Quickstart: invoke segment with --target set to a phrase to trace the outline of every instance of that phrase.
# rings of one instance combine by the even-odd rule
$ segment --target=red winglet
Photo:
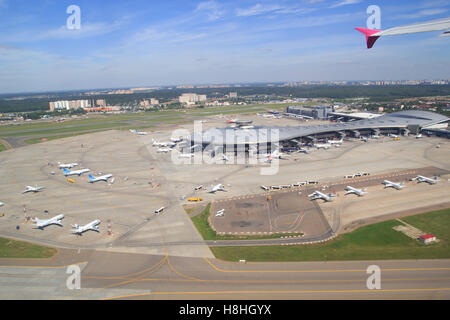
[[[372,36],[372,35],[381,31],[381,30],[370,29],[357,27],[356,30],[362,33],[366,36],[367,47],[368,49],[371,48],[379,37],[380,36]]]

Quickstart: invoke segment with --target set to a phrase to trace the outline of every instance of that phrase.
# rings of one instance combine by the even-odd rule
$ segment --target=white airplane
[[[225,209],[220,209],[222,210],[217,211],[215,215],[216,217],[220,217],[224,216],[224,213]]]
[[[419,175],[414,178],[410,180],[412,181],[417,180],[419,183],[424,182],[426,182],[430,184],[434,184],[438,182],[439,181],[437,176],[433,177],[435,178],[430,178],[423,176]]]
[[[132,133],[136,133],[138,135],[148,135],[148,132],[142,132],[137,129],[135,130],[130,129],[129,131]]]
[[[374,139],[378,139],[381,137],[378,135],[372,135],[371,138]]]
[[[368,142],[368,138],[364,136],[361,136],[360,139],[361,141]]]
[[[326,202],[332,201],[332,199],[331,198],[335,196],[331,193],[330,193],[327,195],[319,191],[315,191],[315,192],[307,196],[311,198],[311,200],[322,199]]]
[[[266,157],[268,162],[272,161],[274,159],[285,159],[284,157],[288,156],[288,155],[284,153],[280,153],[278,149],[277,149],[270,154],[265,154],[264,157]]]
[[[152,139],[153,146],[164,147],[172,147],[176,146],[176,143],[172,142],[159,142],[154,139]]]
[[[441,37],[446,36],[450,36],[450,17],[442,19],[413,24],[397,27],[392,28],[385,30],[378,30],[362,28],[356,28],[359,32],[363,33],[366,37],[367,48],[369,49],[373,46],[377,39],[381,36],[386,36],[406,34],[415,33],[437,31],[445,30],[441,35]]]
[[[166,153],[171,151],[173,149],[167,148],[158,148],[157,151],[159,153]]]
[[[94,183],[99,181],[103,181],[107,182],[110,177],[111,179],[112,175],[113,174],[108,174],[101,176],[97,177],[93,177],[90,173],[89,175],[89,181],[90,183]]]
[[[211,186],[211,190],[207,192],[211,193],[214,193],[218,191],[227,191],[224,188],[223,184],[218,184],[214,186]]]
[[[314,144],[314,148],[315,147],[318,149],[328,149],[332,146],[329,144]]]
[[[90,171],[89,169],[73,170],[75,171],[69,170],[68,170],[65,168],[63,168],[64,172],[64,175],[67,176],[76,175],[81,176],[81,175]]]
[[[403,188],[403,182],[397,183],[392,182],[388,180],[385,180],[381,183],[385,185],[385,188],[391,187],[396,189],[399,190]]]
[[[72,167],[79,165],[76,163],[72,163],[64,164],[60,162],[58,162],[58,166],[60,169],[65,168],[74,168]]]
[[[64,217],[64,214],[61,214],[47,220],[43,220],[36,218],[32,219],[37,228],[42,229],[47,226],[53,224],[60,225],[58,226],[63,226],[61,222],[61,221]]]
[[[268,191],[269,189],[269,188],[263,185],[260,186],[263,190]]]
[[[331,145],[339,145],[343,143],[343,138],[339,139],[341,140],[328,140],[327,143]]]
[[[394,138],[398,138],[399,136],[395,134],[389,134],[390,137]]]
[[[44,187],[38,187],[37,185],[34,187],[30,186],[26,186],[26,190],[22,192],[23,194],[26,193],[31,192],[35,192],[33,193],[39,192],[44,189],[46,188]]]
[[[99,230],[98,225],[99,225],[101,221],[97,219],[85,225],[82,226],[75,224],[71,227],[75,229],[71,231],[71,232],[75,234],[82,235],[85,231],[92,230],[98,232],[99,232]]]
[[[348,191],[345,194],[345,195],[350,194],[355,194],[359,196],[362,196],[366,194],[368,192],[364,191],[367,189],[359,189],[349,186],[348,186],[344,189]]]

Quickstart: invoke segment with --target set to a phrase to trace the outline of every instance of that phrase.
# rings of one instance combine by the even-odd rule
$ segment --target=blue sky
[[[450,0],[403,0],[397,1],[373,0],[312,0],[278,1],[270,0],[208,1],[96,0],[0,0],[0,93],[182,84],[319,80],[377,80],[450,78],[450,38],[439,37],[440,32],[434,32],[381,38],[371,50],[366,49],[363,35],[353,29],[358,26],[365,27],[368,16],[366,10],[369,5],[378,5],[381,9],[381,29],[412,23],[442,18],[450,16]],[[68,15],[65,10],[72,4],[81,7],[81,30],[68,30],[66,26]]]

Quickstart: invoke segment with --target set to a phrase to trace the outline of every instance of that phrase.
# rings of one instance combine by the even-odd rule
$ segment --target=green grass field
[[[258,235],[252,236],[244,235],[240,236],[232,235],[220,235],[215,232],[210,226],[208,222],[208,218],[210,214],[210,202],[203,211],[199,214],[191,218],[194,224],[199,232],[202,236],[204,240],[245,240],[268,239],[279,238],[282,236],[288,236],[295,235],[295,236],[300,235],[296,233],[290,234],[276,234],[260,236]],[[188,214],[190,213],[185,209]]]
[[[341,235],[333,240],[321,244],[309,245],[279,246],[219,247],[211,247],[213,254],[220,259],[230,261],[236,261],[243,259],[250,261],[320,261],[343,260],[372,260],[395,259],[437,259],[450,258],[450,209],[446,209],[403,218],[402,220],[422,230],[436,235],[440,242],[427,245],[423,244],[416,240],[412,239],[401,233],[392,229],[392,227],[402,224],[394,219],[359,228],[350,233]]]
[[[6,150],[6,148],[1,142],[0,145],[0,152]]]
[[[26,242],[13,240],[4,238],[0,238],[0,258],[49,258],[55,255],[57,251],[56,249],[37,245]]]

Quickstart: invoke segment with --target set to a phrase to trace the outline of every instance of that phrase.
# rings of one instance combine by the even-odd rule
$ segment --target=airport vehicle
[[[440,36],[450,36],[450,17],[442,19],[424,22],[418,23],[397,27],[392,28],[385,30],[381,30],[362,28],[358,27],[357,30],[365,35],[367,47],[368,49],[372,48],[377,39],[382,36],[386,36],[406,34],[415,33],[436,31],[440,31],[445,30]]]
[[[410,180],[412,181],[416,180],[419,182],[417,183],[425,182],[430,184],[434,184],[438,182],[439,181],[437,176],[433,177],[434,178],[430,178],[423,176],[419,175],[414,178]]]
[[[68,178],[67,181],[70,183],[74,183],[77,182],[73,179]]]
[[[307,196],[311,198],[311,200],[323,199],[326,202],[332,201],[332,199],[331,198],[335,196],[331,193],[327,194],[329,195],[319,192],[321,191],[316,191],[311,194]]]
[[[36,218],[32,219],[32,220],[37,228],[42,229],[46,227],[47,226],[54,224],[61,226],[63,226],[61,222],[61,221],[64,217],[64,214],[61,214],[47,220],[43,220]]]
[[[318,181],[308,181],[307,184],[318,184]]]
[[[304,148],[300,147],[298,151],[300,153],[305,153],[307,154],[311,152],[310,149],[306,148]]]
[[[68,170],[65,168],[63,168],[64,174],[67,178],[67,176],[76,175],[80,176],[84,173],[86,173],[90,171],[89,169],[73,170],[75,171],[69,170]]]
[[[173,150],[169,148],[158,148],[157,151],[159,153],[167,153]]]
[[[317,144],[312,145],[318,149],[328,149],[332,146],[330,144],[326,144],[316,143]]]
[[[211,190],[207,192],[211,193],[214,193],[218,191],[227,191],[224,188],[223,184],[218,184],[214,186],[211,186]]]
[[[417,139],[418,139],[422,138],[422,134],[418,134],[414,137]]]
[[[339,139],[341,140],[328,140],[327,143],[331,145],[339,145],[343,143],[343,138]]]
[[[381,137],[378,135],[372,135],[371,138],[374,139],[378,139]]]
[[[263,190],[267,191],[270,189],[267,187],[262,185],[260,186]]]
[[[274,189],[282,189],[282,186],[272,186],[269,188]]]
[[[194,188],[196,192],[197,191],[201,189],[203,189],[203,185],[199,185],[201,186],[198,186]]]
[[[398,137],[393,138],[394,141],[399,141],[401,139]]]
[[[343,179],[351,179],[355,177],[355,175],[347,175],[343,177],[345,178]]]
[[[389,134],[389,137],[395,138],[399,138],[399,136],[395,134]]]
[[[5,204],[3,202],[0,202],[0,207],[1,207]]]
[[[58,162],[58,166],[60,169],[67,168],[69,169],[74,168],[72,167],[79,165],[76,163],[72,163],[64,164],[60,162]]]
[[[35,192],[33,193],[39,192],[44,189],[46,188],[44,187],[38,187],[36,184],[35,187],[30,186],[26,186],[26,190],[22,192],[23,194],[26,193],[31,192]]]
[[[4,217],[4,214],[2,213],[0,213],[0,217]]]
[[[165,208],[166,207],[162,207],[154,211],[155,214],[158,214],[162,212]]]
[[[220,209],[222,210],[217,211],[215,215],[216,217],[220,217],[224,216],[224,213],[225,209]]]
[[[221,154],[221,159],[220,157],[219,161],[230,161],[228,157],[224,154]]]
[[[385,180],[381,183],[385,185],[385,188],[391,187],[396,189],[399,190],[403,188],[403,182],[397,183],[392,182],[388,180]]]
[[[188,198],[187,200],[191,202],[199,202],[203,200],[202,198]]]
[[[113,177],[112,176],[112,174],[108,174],[97,177],[93,177],[90,173],[89,176],[89,181],[90,183],[94,183],[99,181],[103,181],[107,182],[109,178]]]
[[[307,185],[307,182],[298,182],[291,185],[295,187],[306,185]]]
[[[99,225],[101,221],[97,219],[85,225],[81,226],[77,224],[72,225],[72,229],[73,228],[75,229],[70,232],[80,235],[86,231],[90,230],[94,231],[99,232],[98,225]]]
[[[364,191],[367,189],[359,189],[349,186],[348,186],[344,189],[348,191],[345,194],[345,195],[350,194],[355,194],[359,196],[362,196],[366,194],[368,192]]]

